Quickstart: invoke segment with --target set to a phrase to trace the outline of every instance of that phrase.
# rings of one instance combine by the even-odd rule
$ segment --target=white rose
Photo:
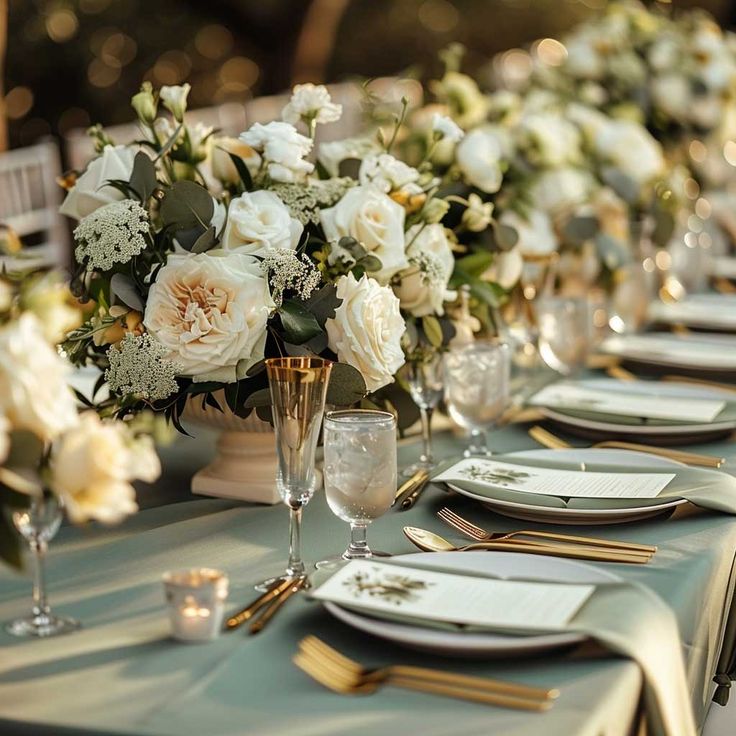
[[[61,433],[77,424],[78,418],[75,398],[67,382],[72,368],[45,339],[43,327],[36,317],[30,313],[24,313],[18,320],[10,322],[0,329],[0,415],[4,415],[14,429],[30,431],[45,442],[51,441]]]
[[[399,300],[389,287],[381,286],[378,282],[364,274],[359,282],[351,272],[337,281],[337,296],[344,301],[336,310],[334,319],[328,319],[326,325],[330,349],[336,353],[340,361],[351,365],[361,372],[369,391],[374,391],[393,381],[393,376],[405,361],[400,342],[405,329],[405,324],[400,312]]]
[[[678,41],[672,36],[668,35],[664,35],[652,44],[647,54],[648,60],[653,69],[660,71],[668,71],[676,68],[680,53]]]
[[[85,412],[80,418],[79,425],[62,436],[53,448],[50,466],[50,487],[64,502],[67,513],[72,522],[79,523],[94,519],[107,524],[119,522],[128,515],[136,512],[135,491],[130,482],[134,480],[153,482],[160,474],[160,462],[149,438],[133,439],[123,421],[103,421],[93,412]]]
[[[372,275],[381,283],[386,284],[393,275],[408,265],[405,253],[404,227],[405,211],[403,207],[385,194],[373,187],[359,186],[351,188],[334,207],[321,210],[320,217],[327,240],[337,240],[344,236],[354,237],[369,252],[376,256],[382,262],[382,268]]]
[[[330,176],[337,177],[339,173],[339,166],[342,161],[348,159],[363,159],[366,155],[380,152],[377,142],[373,137],[366,138],[358,137],[322,143],[319,147],[318,159]]]
[[[274,181],[292,183],[304,180],[307,174],[313,171],[314,165],[303,159],[311,150],[313,143],[311,139],[298,133],[294,126],[284,122],[275,121],[264,125],[257,123],[253,124],[250,129],[240,135],[240,140],[262,154],[267,163],[269,176]]]
[[[191,89],[191,85],[187,83],[183,85],[162,86],[159,93],[161,101],[165,108],[170,111],[177,121],[182,121],[185,112],[187,107],[187,97]]]
[[[523,271],[524,262],[521,248],[518,244],[508,251],[503,251],[495,254],[493,263],[491,267],[482,277],[485,280],[496,283],[504,289],[509,290],[517,283]]]
[[[564,64],[564,70],[573,76],[580,79],[596,80],[601,79],[605,72],[605,62],[594,46],[593,39],[582,36],[566,41],[567,57]]]
[[[455,292],[448,292],[448,283],[454,267],[454,257],[443,226],[438,224],[424,226],[415,224],[406,234],[407,242],[411,244],[406,251],[410,266],[398,275],[400,282],[394,288],[402,309],[417,317],[433,314],[444,315],[444,302],[455,298]]]
[[[134,160],[137,150],[134,146],[106,146],[100,156],[91,161],[84,172],[69,191],[59,210],[62,214],[80,221],[103,205],[124,199],[126,195],[105,183],[110,180],[129,180],[132,172]]]
[[[197,255],[172,255],[160,272],[149,293],[144,319],[146,329],[170,351],[169,358],[183,365],[183,375],[192,376],[195,381],[213,381],[232,382],[243,377],[249,367],[263,358],[266,336],[266,323],[273,305],[269,295],[268,285],[256,258],[236,253],[211,252]]]
[[[713,95],[697,97],[690,109],[690,117],[692,122],[702,128],[708,129],[712,129],[718,126],[723,117],[723,103],[717,96]]]
[[[610,120],[598,131],[594,142],[597,153],[607,162],[638,183],[642,185],[663,174],[665,167],[665,162],[661,145],[654,139],[642,125],[628,120]]]
[[[577,103],[573,103],[567,106],[566,115],[567,119],[575,123],[582,131],[587,140],[590,142],[594,141],[599,132],[607,125],[610,119],[607,115],[589,106]]]
[[[82,321],[81,312],[78,306],[72,306],[72,300],[67,284],[62,282],[60,276],[53,272],[48,272],[42,276],[28,281],[28,285],[23,289],[22,298],[22,307],[36,316],[41,324],[44,336],[49,343],[56,344],[64,340],[69,331],[79,326]]]
[[[301,120],[307,123],[311,121],[321,124],[334,122],[340,119],[342,112],[342,106],[332,102],[327,88],[323,85],[315,85],[310,83],[295,86],[289,102],[282,110],[282,119],[288,123],[295,124]]]
[[[250,146],[235,138],[224,136],[219,136],[212,139],[211,158],[210,162],[212,175],[223,184],[237,184],[241,183],[241,178],[231,158],[230,153],[241,158],[252,176],[257,172],[261,161],[260,157]]]
[[[421,187],[417,184],[421,174],[415,169],[389,154],[382,153],[380,154],[370,154],[363,159],[359,172],[359,183],[364,186],[371,185],[386,193],[397,191],[401,191],[408,194],[416,194],[422,191]]]
[[[535,207],[548,213],[555,215],[587,200],[594,187],[594,182],[590,173],[583,170],[571,168],[562,168],[545,171],[538,176],[530,188],[530,197]]]
[[[676,74],[666,74],[666,75],[654,78],[651,83],[651,94],[654,105],[672,119],[681,123],[687,121],[692,103],[691,88],[689,81],[683,77]]]
[[[260,254],[267,249],[296,249],[304,227],[299,221],[291,216],[288,208],[273,191],[259,190],[251,193],[246,192],[231,201],[228,211],[227,223],[222,239],[222,246],[225,250],[254,255]]]
[[[450,117],[438,113],[434,113],[432,119],[432,130],[442,140],[452,143],[458,143],[464,136],[464,132]]]
[[[558,250],[558,240],[554,231],[551,219],[546,213],[539,210],[532,210],[526,219],[512,211],[507,211],[500,217],[500,222],[516,229],[519,236],[518,247],[522,255],[547,255]]]
[[[554,167],[577,163],[582,159],[581,144],[581,136],[576,126],[559,115],[548,112],[541,112],[523,116],[520,125],[520,131],[527,141],[530,160],[537,164]]]
[[[495,193],[500,189],[503,178],[503,165],[509,151],[508,134],[498,126],[485,126],[469,132],[457,146],[456,155],[458,165],[467,183],[487,193]]]

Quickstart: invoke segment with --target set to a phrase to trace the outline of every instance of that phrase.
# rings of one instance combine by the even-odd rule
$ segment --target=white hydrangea
[[[309,83],[295,86],[289,102],[282,110],[282,119],[288,123],[295,124],[301,120],[308,125],[313,121],[319,124],[323,124],[337,121],[342,115],[342,105],[331,102],[331,97],[325,85],[316,85]]]
[[[77,261],[81,263],[86,262],[88,272],[97,269],[108,272],[116,263],[126,263],[139,254],[147,247],[150,225],[147,211],[135,200],[126,199],[102,206],[83,219],[74,231],[74,236],[76,243],[75,256]]]
[[[321,275],[311,260],[305,254],[297,255],[293,250],[273,249],[266,254],[261,263],[261,267],[264,273],[269,279],[272,299],[277,307],[282,304],[284,292],[288,290],[294,291],[302,299],[307,300],[321,283]]]
[[[463,138],[464,132],[450,117],[435,112],[432,119],[432,131],[442,140],[448,141],[452,143],[457,143]]]
[[[122,396],[135,395],[150,401],[157,401],[167,398],[180,389],[175,378],[184,370],[181,365],[167,358],[169,350],[148,333],[140,335],[128,333],[117,346],[112,346],[107,352],[109,366],[105,372],[105,378],[112,392]]]

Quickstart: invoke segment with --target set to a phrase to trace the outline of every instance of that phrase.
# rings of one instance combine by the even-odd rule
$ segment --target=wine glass
[[[403,475],[410,476],[421,469],[431,469],[435,464],[432,451],[431,420],[433,412],[442,397],[443,383],[442,354],[436,351],[431,351],[410,358],[402,369],[402,374],[408,386],[410,395],[419,408],[421,417],[423,450],[418,462],[410,466],[403,471]]]
[[[327,502],[333,513],[351,525],[351,542],[342,556],[317,563],[319,568],[338,565],[353,559],[361,559],[387,555],[370,550],[366,540],[367,526],[391,507],[395,496],[397,480],[397,460],[396,419],[391,413],[375,410],[343,410],[327,413],[324,424],[324,482]]]
[[[283,575],[263,582],[257,588],[263,590],[288,579],[301,578],[307,574],[301,554],[301,523],[302,509],[310,500],[316,488],[315,454],[324,411],[327,388],[332,365],[331,361],[310,357],[285,357],[265,360],[272,402],[272,409],[278,457],[277,488],[282,499],[290,511],[289,552],[288,564]]]
[[[32,607],[30,615],[8,622],[5,627],[10,634],[20,637],[48,637],[71,632],[79,628],[80,624],[76,620],[57,616],[52,613],[47,600],[45,573],[45,558],[49,542],[57,533],[63,517],[63,504],[59,498],[50,494],[34,496],[28,509],[14,510],[11,516],[14,526],[29,545],[32,553],[34,570]]]
[[[490,455],[486,440],[486,432],[501,415],[506,407],[509,397],[510,371],[510,359],[508,345],[487,341],[477,341],[450,350],[445,356],[444,363],[445,388],[444,392],[445,400],[450,417],[460,426],[470,430],[471,438],[470,445],[464,452],[465,457]]]
[[[590,306],[586,298],[568,298],[555,296],[539,298],[536,305],[539,334],[539,345],[540,353],[545,363],[558,372],[567,376],[574,375],[584,367],[590,350],[591,338],[591,329]]]

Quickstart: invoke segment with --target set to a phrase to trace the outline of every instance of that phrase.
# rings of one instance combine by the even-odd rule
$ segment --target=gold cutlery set
[[[419,469],[398,488],[392,506],[398,504],[398,510],[407,510],[413,507],[416,502],[427,487],[429,480],[429,472],[424,469]]]
[[[559,695],[559,690],[539,688],[485,678],[459,674],[431,668],[400,665],[386,666],[369,670],[314,636],[308,636],[299,642],[299,648],[293,659],[296,666],[326,688],[341,694],[372,694],[383,685],[387,685],[484,704],[531,711],[547,711]]]
[[[306,586],[307,576],[301,576],[284,580],[278,580],[256,599],[241,610],[231,616],[225,622],[225,631],[231,631],[252,620],[248,630],[251,635],[260,632],[287,601],[291,597]]]

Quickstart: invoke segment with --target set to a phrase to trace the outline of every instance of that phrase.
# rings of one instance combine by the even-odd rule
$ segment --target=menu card
[[[736,369],[736,337],[731,335],[697,335],[675,336],[670,333],[650,333],[639,335],[619,335],[607,338],[600,346],[602,352],[634,359],[649,360],[712,369]]]
[[[691,398],[674,398],[660,395],[607,390],[596,389],[570,383],[556,383],[546,387],[531,397],[528,403],[532,405],[555,408],[585,410],[598,413],[646,418],[677,420],[699,422],[712,422],[726,406],[726,401]]]
[[[310,594],[315,598],[371,612],[391,614],[459,624],[518,629],[559,629],[570,621],[595,590],[593,585],[557,583],[542,583],[494,579],[363,560],[353,560]]]
[[[499,462],[484,458],[468,458],[460,461],[433,478],[435,482],[456,482],[469,481],[490,489],[499,488],[522,492],[562,497],[603,498],[655,498],[677,476],[673,473],[632,473],[592,472],[573,470],[564,470]]]

